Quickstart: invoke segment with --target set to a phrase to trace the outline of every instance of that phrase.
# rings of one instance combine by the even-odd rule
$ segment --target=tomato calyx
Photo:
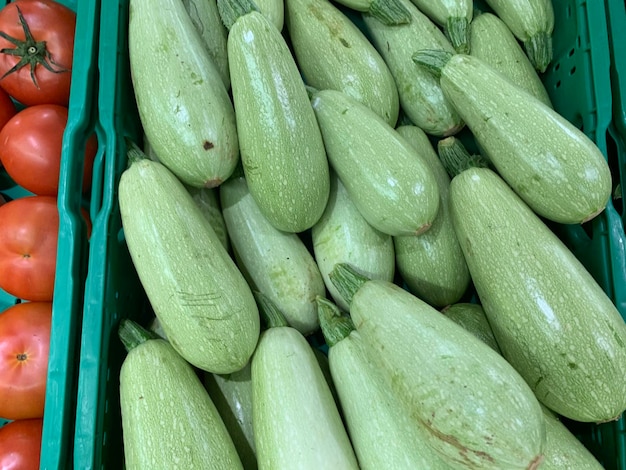
[[[41,65],[49,71],[53,73],[60,73],[67,72],[70,70],[62,67],[54,70],[53,66],[60,67],[52,58],[46,46],[46,41],[36,41],[33,37],[29,27],[19,7],[16,6],[19,20],[24,32],[25,39],[21,40],[10,36],[3,31],[0,31],[0,36],[15,45],[15,48],[6,48],[0,49],[0,53],[16,56],[20,58],[19,62],[5,73],[0,80],[28,65],[30,66],[30,75],[35,87],[39,88],[34,72],[37,65]]]

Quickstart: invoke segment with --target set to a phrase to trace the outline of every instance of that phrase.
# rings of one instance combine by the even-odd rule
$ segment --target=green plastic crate
[[[119,371],[125,352],[117,337],[117,328],[120,318],[129,317],[144,323],[151,318],[150,307],[134,270],[124,242],[117,200],[117,183],[126,163],[124,139],[126,135],[139,142],[142,134],[134,102],[128,67],[127,38],[128,0],[118,0],[101,6],[99,129],[106,143],[104,190],[100,209],[93,213],[94,227],[85,295],[74,453],[74,462],[81,468],[123,468],[123,452],[119,406]],[[612,106],[609,75],[610,61],[605,7],[603,3],[580,0],[553,0],[556,22],[554,37],[554,61],[542,78],[557,110],[583,130],[607,157]],[[626,243],[621,217],[610,202],[603,214],[584,226],[552,226],[615,302],[623,316],[626,312]],[[608,469],[626,470],[620,462],[621,445],[616,438],[616,423],[599,426],[570,424],[576,434]],[[359,26],[358,16],[352,16]]]
[[[81,207],[88,203],[82,193],[83,156],[87,138],[93,131],[96,114],[93,97],[95,90],[96,29],[99,22],[99,1],[57,0],[77,13],[76,33],[68,121],[64,135],[58,197],[59,225],[56,272],[51,331],[51,336],[41,454],[41,469],[56,469],[64,467],[73,445],[77,367],[78,348],[87,260],[87,238],[86,225],[80,213]],[[12,181],[4,171],[0,171],[0,192],[10,200],[31,195]],[[0,312],[21,300],[0,290]],[[9,3],[3,0],[2,5]]]

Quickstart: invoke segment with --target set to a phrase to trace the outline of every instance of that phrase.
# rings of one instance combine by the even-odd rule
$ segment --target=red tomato
[[[59,218],[56,198],[45,196],[32,196],[13,200],[0,207],[0,288],[18,298],[35,301],[51,301],[53,297]]]
[[[52,104],[46,104],[27,107],[12,117],[0,131],[0,160],[9,176],[18,184],[27,190],[38,195],[56,196],[58,190],[63,138],[68,119],[68,108]],[[85,192],[90,188],[93,164],[97,149],[97,141],[95,134],[87,141],[85,155],[82,188]]]
[[[43,418],[48,364],[52,311],[52,302],[23,302],[10,307],[0,314],[0,417],[10,420],[37,418]]]
[[[25,105],[44,104],[56,104],[68,106],[69,98],[76,20],[76,15],[71,9],[52,0],[17,0],[4,6],[0,12],[0,30],[7,37],[0,37],[0,50],[5,49],[13,51],[0,53],[0,86],[15,99]]]
[[[17,109],[14,102],[13,102],[8,94],[4,90],[0,88],[0,129],[17,113]]]
[[[11,422],[0,428],[0,469],[5,470],[38,470],[40,465],[41,446],[43,427],[43,419],[26,419]]]

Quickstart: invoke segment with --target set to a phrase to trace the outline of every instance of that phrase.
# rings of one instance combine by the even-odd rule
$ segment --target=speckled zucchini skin
[[[424,160],[400,135],[379,116],[364,105],[344,93],[333,90],[324,90],[313,94],[312,103],[322,133],[329,162],[344,185],[352,201],[368,223],[381,232],[391,235],[415,235],[427,231],[433,222],[439,208],[439,191],[432,171]]]
[[[391,126],[395,126],[399,110],[399,99],[395,81],[382,57],[355,24],[335,6],[327,0],[286,0],[287,25],[292,45],[299,68],[307,84],[319,90],[330,89],[342,91],[366,105],[386,120]]]
[[[260,332],[260,321],[255,299],[245,279],[224,248],[218,236],[181,182],[163,164],[147,159],[135,162],[122,174],[119,185],[119,203],[124,234],[133,263],[149,300],[170,343],[188,362],[203,370],[219,373],[230,373],[243,368],[253,353]]]
[[[289,232],[301,232],[311,227],[320,217],[325,207],[329,192],[329,171],[323,142],[307,92],[294,59],[281,34],[271,22],[258,12],[251,12],[238,18],[230,30],[228,40],[228,50],[232,92],[235,108],[242,163],[250,191],[265,217],[278,229]]]
[[[142,0],[132,0],[130,4],[128,34],[130,67],[134,91],[140,118],[144,131],[159,160],[187,185],[198,187],[216,187],[231,175],[239,159],[239,146],[233,105],[217,68],[181,0],[165,0],[156,9],[152,1]]]
[[[588,272],[567,248],[511,189],[502,179],[489,169],[471,168],[454,177],[450,187],[450,205],[454,226],[480,300],[504,356],[524,378],[542,403],[559,414],[578,421],[595,422],[616,419],[626,406],[626,324],[611,301]]]
[[[581,223],[592,218],[605,208],[611,193],[611,174],[604,156],[592,140],[559,114],[515,85],[476,57],[458,54],[450,59],[441,71],[441,85],[445,95],[459,112],[479,144],[498,172],[515,191],[536,213],[552,221],[569,224]]]
[[[132,349],[124,360],[120,373],[120,399],[125,463],[127,470],[138,470],[162,468],[177,468],[211,470],[234,470],[243,468],[232,440],[217,410],[192,367],[164,339],[154,339],[145,342]]]
[[[488,469],[534,469],[540,460],[545,442],[545,428],[539,403],[520,375],[495,351],[426,303],[394,284],[383,281],[371,280],[362,285],[351,300],[350,313],[356,327],[391,391],[398,396],[409,416],[423,426],[428,444],[455,468]]]

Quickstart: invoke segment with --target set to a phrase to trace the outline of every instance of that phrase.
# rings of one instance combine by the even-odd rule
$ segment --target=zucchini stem
[[[380,21],[382,23],[388,26],[395,26],[405,24],[409,24],[411,21],[411,17],[410,13],[399,0],[373,0],[369,7],[368,14]]]
[[[415,63],[423,67],[437,78],[440,78],[441,74],[443,68],[454,54],[441,50],[420,50],[413,55],[412,58]]]
[[[258,7],[253,0],[217,0],[218,12],[223,24],[229,31],[238,18],[253,11],[260,11]]]
[[[359,273],[350,265],[346,263],[339,263],[334,266],[333,270],[328,274],[331,281],[335,286],[344,300],[350,305],[352,302],[353,297],[363,284],[369,280],[369,279]]]
[[[289,325],[284,316],[284,315],[276,305],[269,297],[258,291],[253,291],[254,296],[258,306],[260,315],[267,328],[288,327]]]
[[[350,334],[355,328],[351,318],[347,315],[342,314],[338,306],[328,300],[318,295],[315,300],[318,308],[318,315],[320,322],[320,326],[324,337],[329,348],[340,342]]]
[[[453,136],[451,136],[440,140],[437,145],[437,149],[441,162],[451,178],[472,167],[488,167],[488,163],[485,158],[480,155],[471,155],[467,150],[460,140]]]
[[[550,34],[544,32],[531,36],[528,40],[524,42],[524,47],[527,55],[530,61],[537,71],[541,73],[545,72],[545,71],[552,60],[552,38]]]
[[[118,328],[118,336],[124,345],[125,349],[129,352],[136,347],[149,340],[161,338],[157,334],[144,328],[134,321],[127,319],[122,319]]]
[[[470,53],[470,23],[467,17],[449,17],[447,20],[444,32],[457,53],[468,54]]]
[[[126,138],[127,153],[127,157],[129,162],[129,166],[134,163],[136,163],[149,157],[145,154],[142,150],[135,142],[128,138]]]

